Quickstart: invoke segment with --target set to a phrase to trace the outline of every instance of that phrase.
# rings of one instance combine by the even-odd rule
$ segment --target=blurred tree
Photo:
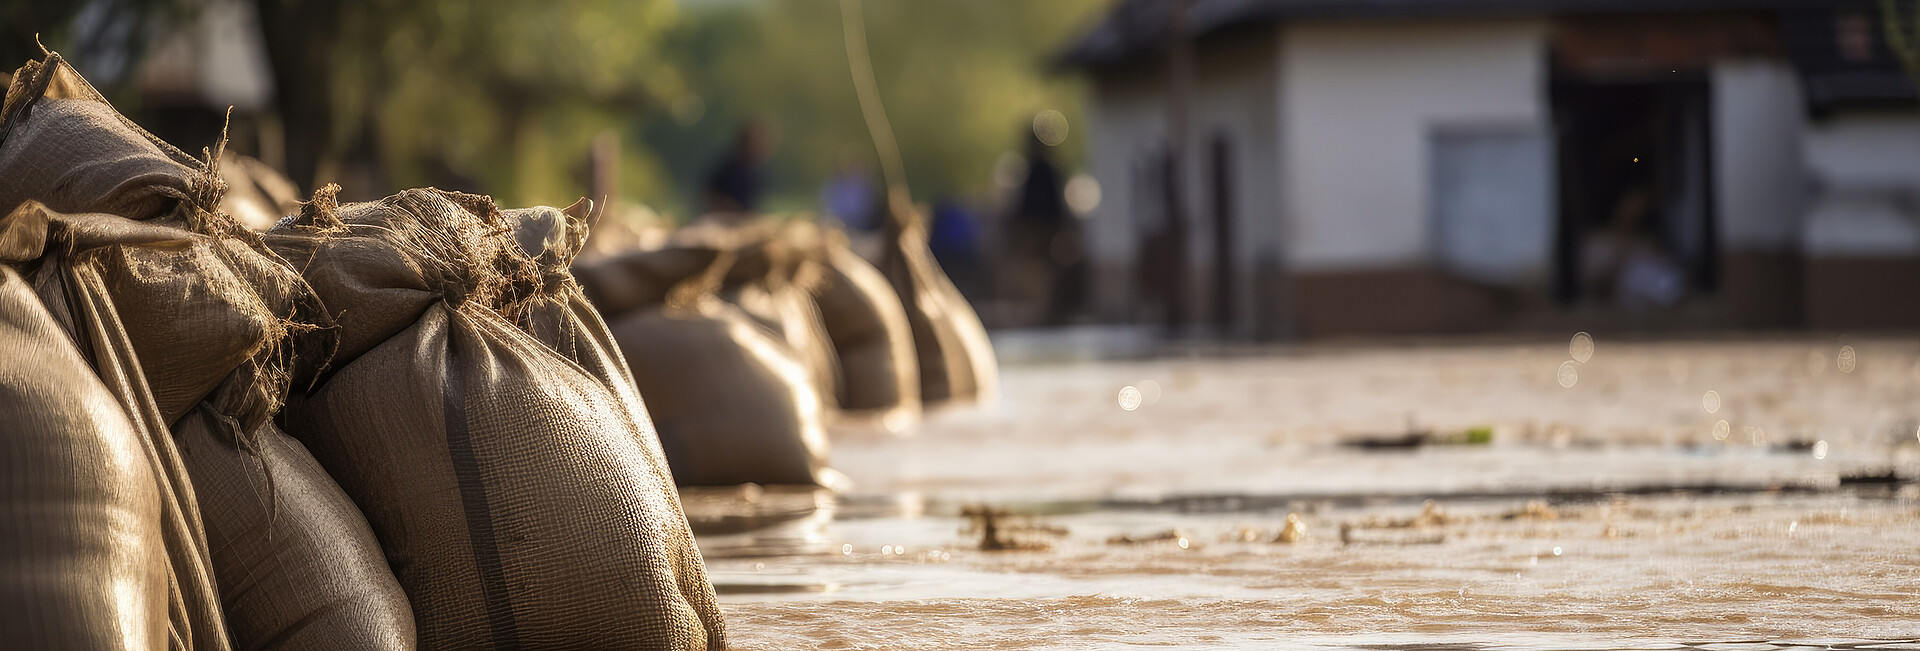
[[[681,92],[683,83],[659,53],[660,34],[674,22],[679,8],[673,0],[560,0],[528,3],[515,0],[367,0],[351,3],[310,0],[256,0],[275,64],[290,161],[313,161],[314,173],[290,170],[297,180],[339,174],[337,166],[378,170],[386,186],[379,193],[411,185],[438,184],[491,192],[509,204],[562,202],[586,191],[583,167],[588,144],[602,131],[633,134],[633,115]],[[628,189],[645,192],[656,167],[636,148],[629,148],[621,166]]]
[[[759,117],[771,126],[777,140],[770,187],[774,207],[810,206],[820,183],[847,158],[874,159],[847,70],[838,3],[820,0],[245,0],[257,9],[275,80],[275,111],[283,128],[287,173],[302,184],[341,180],[350,196],[377,197],[402,187],[432,184],[491,193],[508,204],[565,202],[586,191],[585,155],[595,138],[610,132],[621,142],[620,187],[625,195],[686,212],[703,177],[744,122]],[[866,0],[866,23],[875,71],[918,197],[981,195],[991,189],[994,158],[1021,145],[1023,128],[1040,109],[1060,109],[1078,134],[1080,82],[1044,73],[1044,59],[1109,0]],[[135,68],[147,42],[212,0],[0,0],[0,52],[20,61],[39,56],[32,34],[81,61],[91,77],[109,88]],[[1063,162],[1076,162],[1079,139],[1069,136]]]
[[[1888,46],[1915,85],[1920,87],[1920,2],[1901,2],[1897,0],[1880,0],[1881,17]]]
[[[992,167],[1002,152],[1019,151],[1026,136],[1023,129],[1039,111],[1051,108],[1066,114],[1071,128],[1063,158],[1071,167],[1079,158],[1082,84],[1071,77],[1048,75],[1044,60],[1111,0],[864,0],[869,49],[881,94],[901,146],[914,196],[983,196],[993,189]],[[769,122],[778,135],[771,180],[775,207],[811,207],[817,189],[847,154],[856,155],[878,170],[848,71],[838,3],[816,0],[690,3],[681,27],[668,34],[666,51],[688,80],[689,93],[646,124],[646,142],[671,165],[674,184],[684,192],[693,190],[743,122],[757,118]]]

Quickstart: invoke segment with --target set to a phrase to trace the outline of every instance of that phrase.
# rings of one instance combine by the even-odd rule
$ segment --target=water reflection
[[[743,558],[830,554],[828,525],[833,521],[837,507],[833,494],[826,489],[794,486],[763,487],[749,484],[741,487],[715,488],[686,487],[681,489],[682,500],[690,525],[708,556]]]
[[[739,648],[1104,648],[1157,645],[1179,648],[1344,648],[1399,643],[1415,648],[1712,648],[1727,643],[1768,644],[1766,636],[1818,632],[1861,636],[1857,649],[1913,632],[1911,541],[1920,536],[1916,402],[1920,344],[1876,340],[1867,348],[1897,371],[1838,379],[1837,345],[1808,341],[1681,346],[1610,342],[1605,371],[1585,373],[1569,391],[1544,380],[1543,360],[1584,370],[1569,344],[1466,350],[1343,350],[1259,359],[1157,360],[1007,367],[1007,393],[996,410],[929,417],[918,437],[836,437],[833,462],[858,481],[854,491],[816,503],[763,489],[745,518],[727,519],[689,508],[699,528]],[[1032,545],[1008,534],[994,552],[982,548],[983,530],[960,513],[976,505],[1026,518]],[[1346,443],[1361,435],[1418,430],[1436,441],[1388,454]],[[1804,378],[1802,361],[1818,344],[1828,382],[1785,382]],[[1447,444],[1451,436],[1482,429],[1495,433],[1485,445]],[[1134,412],[1120,409],[1120,379],[1139,393]],[[1167,399],[1154,406],[1147,378],[1166,378]],[[792,556],[754,555],[785,546]]]

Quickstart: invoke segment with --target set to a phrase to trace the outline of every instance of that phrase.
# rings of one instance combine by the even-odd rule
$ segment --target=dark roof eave
[[[1820,5],[1831,0],[1195,0],[1193,39],[1203,39],[1231,27],[1291,20],[1343,18],[1372,19],[1492,18],[1547,15],[1644,13],[1648,14],[1740,10],[1772,10]],[[1166,50],[1166,34],[1144,34],[1126,28],[1123,13],[1141,10],[1139,0],[1122,0],[1091,28],[1047,60],[1047,69],[1058,72],[1112,68],[1143,60]],[[1163,8],[1166,0],[1148,0]]]

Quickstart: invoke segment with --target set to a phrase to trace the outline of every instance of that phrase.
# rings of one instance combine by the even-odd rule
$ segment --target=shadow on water
[[[725,558],[747,558],[821,555],[831,553],[827,528],[838,510],[834,496],[829,490],[802,486],[763,486],[748,484],[735,487],[713,488],[698,487],[681,489],[682,502],[694,534],[701,539],[706,555]]]

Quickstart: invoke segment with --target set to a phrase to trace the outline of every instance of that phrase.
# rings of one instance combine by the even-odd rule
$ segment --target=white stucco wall
[[[1806,127],[1805,104],[1796,75],[1785,61],[1737,60],[1716,62],[1710,72],[1716,206],[1721,247],[1724,252],[1758,251],[1787,252],[1798,246],[1807,185],[1802,142]]]
[[[1214,256],[1213,140],[1221,134],[1230,142],[1230,211],[1234,219],[1233,258],[1244,279],[1262,259],[1277,254],[1282,233],[1277,141],[1278,47],[1271,39],[1249,39],[1225,48],[1198,52],[1189,110],[1185,162],[1189,279],[1198,309],[1205,309]],[[1154,174],[1154,163],[1167,144],[1169,110],[1163,62],[1145,65],[1137,77],[1097,82],[1089,111],[1088,169],[1102,189],[1102,202],[1085,223],[1089,260],[1109,269],[1136,265],[1141,238],[1153,230],[1163,211],[1158,188],[1147,187],[1142,178]],[[1125,299],[1120,293],[1134,291],[1131,277],[1096,280],[1095,294],[1113,302]],[[1256,287],[1241,279],[1236,286],[1239,305],[1254,305]]]
[[[1805,163],[1816,189],[1809,198],[1803,227],[1803,252],[1812,257],[1859,257],[1920,255],[1920,117],[1907,112],[1845,113],[1811,124],[1804,139]]]
[[[1310,271],[1422,264],[1432,259],[1433,237],[1429,221],[1429,135],[1434,128],[1549,129],[1545,95],[1547,22],[1536,19],[1394,22],[1298,21],[1281,27],[1279,108],[1281,196],[1287,218],[1286,253],[1292,271]]]
[[[1136,170],[1164,139],[1165,119],[1157,87],[1140,84],[1121,86],[1102,84],[1095,87],[1094,99],[1088,109],[1088,170],[1102,189],[1102,200],[1085,221],[1087,256],[1097,264],[1132,264],[1136,256],[1135,231],[1141,228],[1144,217],[1139,213],[1152,208],[1144,205],[1143,188],[1135,187]]]

